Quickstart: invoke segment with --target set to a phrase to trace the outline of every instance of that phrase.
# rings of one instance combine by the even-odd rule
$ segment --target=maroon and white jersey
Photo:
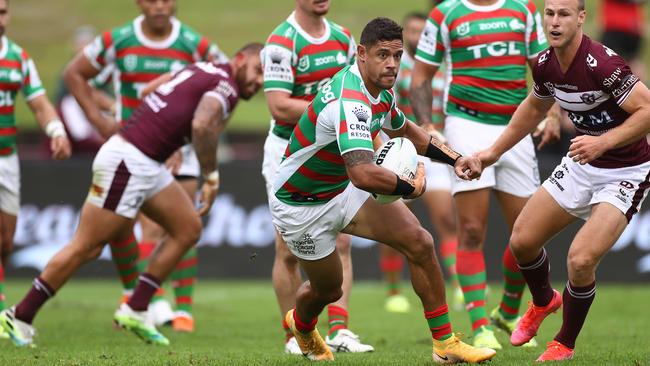
[[[234,109],[239,98],[239,91],[229,64],[216,64],[208,62],[198,62],[190,65],[176,73],[170,81],[159,86],[156,90],[145,97],[140,105],[120,130],[120,135],[152,159],[163,162],[173,153],[182,146],[190,142],[192,134],[192,122],[195,110],[203,96],[213,97],[221,102],[224,120],[228,117],[229,113]]]
[[[553,48],[547,50],[538,55],[537,64],[533,69],[534,95],[541,99],[554,98],[568,114],[576,129],[578,135],[600,135],[622,124],[630,115],[620,107],[625,101],[639,80],[622,58],[609,48],[592,40],[585,35],[571,65],[566,73],[562,72]],[[638,165],[650,160],[650,148],[644,135],[637,141],[625,146],[607,151],[599,158],[589,164],[599,168],[614,168]]]

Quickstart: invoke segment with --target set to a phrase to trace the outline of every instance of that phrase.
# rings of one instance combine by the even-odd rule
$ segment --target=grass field
[[[102,1],[92,0],[59,0],[53,1],[31,0],[11,1],[12,18],[7,32],[9,36],[27,49],[35,60],[43,80],[51,97],[54,93],[57,77],[72,54],[70,40],[75,28],[88,23],[101,31],[125,23],[138,14],[134,0]],[[272,30],[293,10],[294,0],[259,1],[255,0],[193,0],[189,1],[178,1],[179,18],[218,43],[225,52],[231,54],[245,42],[255,40],[263,42]],[[357,40],[364,25],[375,16],[386,16],[399,20],[408,12],[415,10],[429,11],[431,0],[366,0],[344,1],[333,1],[329,18],[349,28]],[[268,128],[269,114],[261,93],[249,103],[242,103],[233,116],[229,128],[237,130],[264,130]],[[598,36],[598,1],[592,0],[587,2],[589,14],[586,31],[594,37]],[[23,103],[19,100],[17,110],[21,128],[35,128],[35,121]],[[650,47],[645,47],[645,55],[650,57]],[[544,0],[535,0],[539,6]],[[649,20],[650,16],[650,6],[647,6]]]
[[[198,285],[195,309],[198,327],[195,334],[174,334],[169,330],[164,331],[173,343],[167,348],[145,346],[134,335],[112,329],[111,318],[119,292],[116,281],[75,280],[47,304],[34,324],[38,327],[37,349],[16,349],[7,341],[0,342],[0,365],[286,365],[304,365],[309,363],[300,357],[283,355],[278,313],[271,285],[267,282],[203,281]],[[650,318],[647,313],[650,290],[647,286],[613,286],[599,284],[597,297],[577,345],[576,357],[569,365],[650,365]],[[408,314],[390,314],[383,311],[384,288],[378,283],[362,282],[354,285],[351,303],[351,328],[376,347],[376,352],[365,355],[337,354],[336,365],[431,365],[430,336],[412,291],[406,290],[416,309]],[[490,364],[495,365],[530,365],[543,349],[517,349],[507,345]],[[558,313],[550,317],[543,325],[538,339],[542,345],[550,340],[559,328],[561,317]],[[8,298],[12,301],[23,295],[29,285],[29,281],[8,281]],[[456,331],[470,333],[468,317],[463,312],[451,312]],[[326,319],[321,316],[320,329],[325,332]],[[498,337],[506,345],[507,337],[501,332]],[[497,284],[492,284],[492,294],[498,293]],[[496,306],[497,300],[494,295],[489,306]]]

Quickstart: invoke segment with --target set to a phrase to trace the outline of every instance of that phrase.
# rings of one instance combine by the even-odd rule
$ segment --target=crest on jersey
[[[360,106],[356,106],[352,111],[353,113],[360,122],[367,122],[368,118],[369,120],[369,115],[367,111],[363,108]]]
[[[123,63],[124,61],[124,66],[127,71],[133,71],[137,68],[138,60],[137,56],[133,54],[125,56]]]
[[[592,68],[593,68],[597,67],[598,63],[596,59],[590,54],[588,54],[587,57],[587,65]]]
[[[554,85],[550,82],[545,82],[544,85],[548,90],[551,95],[555,95],[555,90]]]
[[[300,72],[304,72],[308,70],[310,66],[309,56],[305,55],[300,58],[298,63],[297,70]]]
[[[588,105],[593,105],[596,101],[596,95],[593,93],[583,93],[580,97],[583,102],[584,103]]]
[[[341,52],[339,52],[336,56],[336,62],[339,64],[345,64],[347,60],[347,57]]]
[[[510,28],[514,31],[522,30],[526,28],[526,25],[518,20],[519,19],[513,19],[509,24]]]
[[[457,35],[461,37],[466,35],[469,34],[470,30],[470,23],[468,22],[462,22],[457,28]]]

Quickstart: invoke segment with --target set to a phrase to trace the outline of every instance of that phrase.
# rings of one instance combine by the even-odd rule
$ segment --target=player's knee
[[[339,253],[339,254],[344,255],[349,254],[351,250],[351,239],[349,235],[338,235],[336,241],[336,247]]]
[[[96,259],[99,258],[102,252],[103,248],[103,246],[96,246],[92,248],[89,248],[86,252],[86,261],[91,261]]]
[[[581,275],[589,274],[595,271],[595,268],[599,260],[588,254],[581,253],[569,252],[567,259],[567,265],[569,269],[569,272]]]
[[[480,247],[484,240],[485,232],[485,225],[477,220],[473,221],[464,222],[459,228],[459,244],[462,248],[460,249],[476,249]]]
[[[327,304],[335,302],[339,300],[343,295],[343,291],[340,285],[336,287],[334,287],[324,290],[319,293],[319,297],[320,297],[322,302]]]
[[[431,261],[433,257],[434,247],[433,239],[430,233],[422,227],[420,227],[414,230],[410,230],[411,235],[406,235],[404,239],[408,241],[405,245],[407,258],[412,262]]]
[[[183,230],[179,234],[180,236],[179,241],[181,244],[190,248],[196,244],[199,240],[201,235],[202,227],[201,222],[199,217],[195,215],[191,220],[187,220],[187,224],[183,226]]]

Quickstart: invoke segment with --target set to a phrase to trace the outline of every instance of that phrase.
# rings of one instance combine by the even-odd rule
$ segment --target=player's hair
[[[404,29],[398,24],[389,18],[379,17],[370,21],[364,28],[361,34],[360,40],[360,44],[368,48],[373,46],[380,41],[389,41],[398,40],[403,41],[402,30]]]
[[[426,21],[428,17],[425,13],[417,11],[413,11],[406,14],[406,15],[403,19],[403,24],[405,24],[409,21],[414,19],[418,20],[422,20]]]
[[[238,54],[259,54],[265,46],[261,43],[257,42],[251,42],[246,44],[235,53]]]

